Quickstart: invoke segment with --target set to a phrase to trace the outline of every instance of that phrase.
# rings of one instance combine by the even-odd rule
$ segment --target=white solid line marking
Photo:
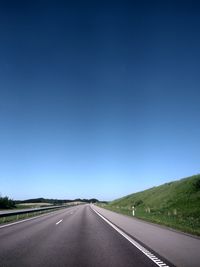
[[[120,234],[125,238],[133,245],[137,248],[151,260],[157,265],[160,267],[170,267],[162,261],[157,257],[151,253],[141,245],[132,238],[130,237],[121,230],[108,220],[102,215],[94,209],[92,207],[92,210],[106,222]]]
[[[63,221],[63,219],[62,219],[55,224],[57,225]]]

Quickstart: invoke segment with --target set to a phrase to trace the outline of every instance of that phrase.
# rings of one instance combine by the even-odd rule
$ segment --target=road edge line
[[[92,210],[107,223],[120,234],[126,239],[133,245],[138,249],[152,261],[157,265],[160,267],[171,267],[165,263],[152,253],[141,245],[136,241],[125,233],[115,225],[112,223],[97,211],[92,207],[91,208]]]

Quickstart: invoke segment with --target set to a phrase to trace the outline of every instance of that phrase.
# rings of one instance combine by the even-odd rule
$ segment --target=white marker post
[[[135,216],[135,208],[136,207],[132,206],[132,215]]]

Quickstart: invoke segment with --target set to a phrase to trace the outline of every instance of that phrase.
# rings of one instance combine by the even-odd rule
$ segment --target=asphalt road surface
[[[168,266],[159,259],[156,260],[157,264],[148,257],[108,223],[103,219],[88,205],[81,205],[75,207],[59,210],[31,220],[5,227],[0,226],[0,267],[38,267],[36,266],[59,267],[63,266],[70,267],[97,267],[145,267]]]
[[[173,264],[178,267],[200,267],[200,238],[177,231],[161,226],[143,221],[132,217],[126,216],[95,206],[93,206],[95,210],[99,212],[106,218],[131,236],[136,240],[138,240],[147,247],[158,253],[159,257],[163,257]]]

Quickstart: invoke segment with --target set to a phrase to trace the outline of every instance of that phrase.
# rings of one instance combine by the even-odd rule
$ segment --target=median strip
[[[32,220],[48,215],[53,213],[54,212],[58,211],[58,208],[57,210],[53,209],[55,210],[52,209],[52,210],[44,212],[41,214],[40,215],[32,214],[32,217],[25,219],[19,219],[19,217],[17,221],[15,217],[13,220],[15,221],[6,224],[0,225],[0,229],[3,228],[18,224]]]
[[[26,219],[17,221],[7,224],[0,226],[0,229],[3,228],[18,224],[32,220],[42,217],[49,214],[50,213],[46,213],[41,215],[36,216]]]

